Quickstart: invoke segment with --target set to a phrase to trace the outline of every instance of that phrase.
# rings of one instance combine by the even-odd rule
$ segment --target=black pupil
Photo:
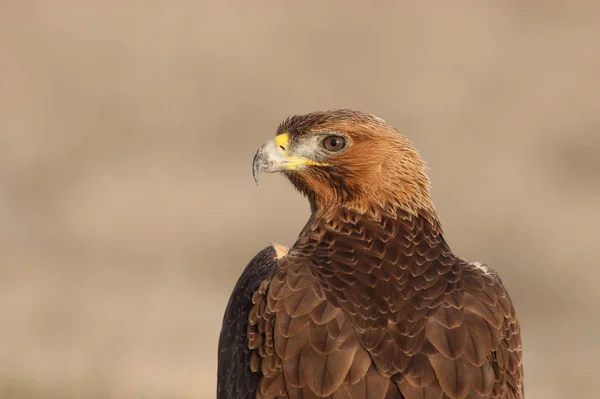
[[[327,150],[332,151],[338,151],[344,148],[345,146],[345,142],[344,138],[336,136],[330,136],[325,139],[322,143],[322,144]]]

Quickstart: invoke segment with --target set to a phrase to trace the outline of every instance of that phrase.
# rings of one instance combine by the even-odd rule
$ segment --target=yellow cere
[[[274,138],[274,142],[277,150],[283,150],[283,155],[286,161],[285,169],[290,170],[294,170],[298,167],[308,165],[325,166],[329,165],[327,163],[319,162],[303,157],[299,157],[289,156],[287,151],[289,146],[289,133],[283,133],[278,135]]]
[[[285,153],[286,152],[288,148],[289,139],[289,135],[288,133],[284,133],[276,136],[274,139],[275,144],[278,149],[282,149]]]

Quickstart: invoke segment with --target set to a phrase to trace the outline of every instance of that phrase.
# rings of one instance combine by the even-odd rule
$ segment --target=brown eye
[[[327,136],[323,141],[323,145],[326,150],[334,152],[342,150],[346,145],[346,139],[340,136]]]

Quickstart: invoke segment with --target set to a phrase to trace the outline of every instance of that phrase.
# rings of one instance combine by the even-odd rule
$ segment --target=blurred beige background
[[[523,326],[527,398],[597,398],[600,314],[598,226],[600,222],[600,7],[592,2],[500,2],[408,3],[292,2],[6,1],[0,4],[0,398],[214,398],[216,349],[222,314],[232,288],[247,261],[271,240],[290,245],[308,217],[308,205],[281,176],[266,176],[258,188],[251,179],[252,154],[289,114],[349,106],[376,113],[409,135],[429,163],[434,198],[450,243],[460,256],[487,262],[500,272],[516,304]]]

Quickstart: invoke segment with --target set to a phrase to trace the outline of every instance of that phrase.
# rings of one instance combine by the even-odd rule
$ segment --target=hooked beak
[[[268,141],[264,145],[259,148],[254,157],[253,162],[253,176],[257,185],[260,172],[272,173],[287,170],[301,170],[310,165],[325,165],[307,158],[290,156],[288,153],[289,147],[289,133],[283,133]]]

